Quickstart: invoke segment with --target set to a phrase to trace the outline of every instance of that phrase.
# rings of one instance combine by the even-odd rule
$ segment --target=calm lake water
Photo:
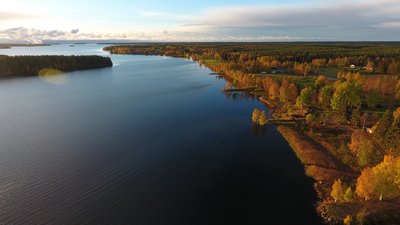
[[[80,224],[131,224],[140,225],[245,224],[312,225],[321,224],[314,209],[316,195],[312,187],[312,180],[305,176],[303,167],[287,143],[272,125],[263,132],[252,126],[251,113],[255,107],[266,109],[263,104],[245,95],[239,95],[228,98],[221,91],[225,81],[209,75],[210,70],[188,60],[154,56],[116,56],[111,56],[115,66],[111,68],[67,73],[58,86],[36,77],[6,80],[0,80],[0,224]],[[101,51],[102,45],[59,45],[42,47],[24,47],[0,50],[0,54],[24,55],[35,54],[78,55],[91,54],[108,55]]]

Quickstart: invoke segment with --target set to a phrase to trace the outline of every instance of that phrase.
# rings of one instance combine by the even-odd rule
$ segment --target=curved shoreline
[[[331,148],[335,148],[326,142],[322,142],[315,137],[311,137],[302,131],[294,129],[288,127],[278,126],[279,131],[288,142],[295,153],[304,166],[307,175],[315,180],[314,189],[317,192],[319,200],[317,206],[317,211],[327,224],[342,224],[345,217],[349,215],[355,215],[360,212],[364,214],[360,221],[386,221],[384,217],[390,217],[387,220],[389,224],[391,219],[396,217],[396,210],[400,209],[399,199],[380,202],[371,201],[367,202],[356,200],[345,203],[333,203],[330,196],[331,188],[335,180],[341,178],[352,182],[357,177],[357,173],[339,160],[336,156],[332,154]],[[272,110],[280,104],[278,102],[263,98],[263,94],[256,91],[248,91],[247,88],[244,92],[258,97],[259,101],[263,102]],[[215,70],[216,67],[197,58],[196,60],[200,65],[204,65],[219,75],[222,71]],[[113,54],[142,55],[129,52],[118,52],[118,45],[116,50],[111,47],[103,48]],[[168,55],[169,57],[180,58],[188,58],[187,56],[173,55]],[[153,52],[156,54],[143,54],[146,55],[154,55],[163,56],[157,52]],[[226,79],[235,79],[225,74]],[[395,202],[392,204],[389,202]],[[390,213],[385,212],[390,211]]]

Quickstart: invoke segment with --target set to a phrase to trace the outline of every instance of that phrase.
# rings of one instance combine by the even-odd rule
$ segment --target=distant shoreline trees
[[[67,72],[79,70],[96,69],[96,68],[111,67],[113,64],[109,57],[95,56],[0,56],[0,77],[29,76],[33,76],[38,75],[41,70],[46,69],[53,69],[58,70],[63,72]]]

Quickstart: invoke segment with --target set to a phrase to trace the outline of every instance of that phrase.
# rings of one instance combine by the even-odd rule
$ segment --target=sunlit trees
[[[330,195],[334,200],[336,202],[340,202],[344,201],[345,187],[342,183],[341,179],[337,179],[339,180],[335,180],[332,186],[332,190],[330,194]]]
[[[279,86],[277,82],[275,81],[273,81],[269,88],[268,93],[270,98],[273,99],[278,99],[279,97]]]
[[[291,83],[289,86],[289,93],[288,91],[289,96],[288,98],[289,102],[295,102],[295,101],[298,96],[298,89],[296,85],[297,84]]]
[[[400,124],[400,107],[398,107],[393,113],[393,121],[392,125],[395,126],[399,126]]]
[[[315,81],[315,86],[320,87],[325,86],[327,83],[328,82],[326,77],[323,75],[321,75],[317,77]]]
[[[259,117],[258,122],[260,125],[265,125],[267,122],[267,116],[265,111],[262,111]]]
[[[374,185],[376,182],[375,180],[376,178],[373,173],[371,168],[368,167],[363,170],[361,174],[358,178],[357,180],[356,191],[355,191],[358,196],[365,199],[366,201],[372,198],[373,197],[374,187],[375,189]]]
[[[351,188],[352,187],[348,187],[345,192],[343,196],[344,201],[349,202],[353,200],[354,198],[353,192]]]
[[[353,221],[352,217],[349,215],[347,215],[343,220],[343,224],[346,225],[352,225],[352,221]]]
[[[396,99],[400,99],[400,80],[398,80],[398,81],[395,88],[396,88],[396,94],[395,95]]]
[[[303,109],[307,110],[308,108],[312,106],[312,98],[313,90],[311,87],[307,87],[303,89],[302,88],[300,95],[297,97],[296,102],[296,106]]]
[[[328,85],[328,86],[323,87],[320,91],[318,100],[321,106],[326,110],[330,108],[330,102],[333,94],[333,90],[334,90],[332,86]]]
[[[351,138],[351,142],[349,145],[350,150],[357,160],[358,165],[362,168],[366,166],[369,166],[374,164],[378,162],[382,159],[382,155],[377,149],[373,142],[369,137],[368,139],[368,135],[361,130],[356,130],[352,133]]]
[[[267,115],[265,111],[262,111],[256,108],[253,110],[252,117],[252,121],[255,123],[257,123],[261,125],[265,125],[267,122]]]
[[[331,102],[331,107],[340,115],[344,117],[346,116],[346,112],[348,108],[355,108],[360,107],[363,93],[361,88],[358,84],[351,82],[344,82],[340,84],[339,84],[336,89],[333,95]]]
[[[394,198],[400,196],[400,188],[398,184],[400,166],[399,165],[399,158],[396,159],[392,156],[388,155],[384,157],[384,161],[372,168],[368,168],[364,169],[360,175],[357,180],[356,191],[357,195],[365,199],[365,200],[374,199],[380,200]]]
[[[253,110],[252,117],[252,121],[254,122],[258,122],[259,118],[261,114],[261,110],[260,110],[256,108]]]
[[[371,61],[369,59],[366,65],[366,70],[370,72],[373,72],[374,70],[374,68],[375,64]]]
[[[283,102],[289,102],[290,96],[290,92],[289,88],[290,84],[288,80],[284,79],[282,82],[281,87],[279,89],[279,93],[280,101]]]

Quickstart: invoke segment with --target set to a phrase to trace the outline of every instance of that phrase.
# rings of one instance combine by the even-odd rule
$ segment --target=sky
[[[263,0],[211,0],[185,1],[171,0],[165,1],[155,0],[15,0],[0,0],[0,42],[40,42],[44,40],[122,40],[153,41],[400,41],[400,0]]]

